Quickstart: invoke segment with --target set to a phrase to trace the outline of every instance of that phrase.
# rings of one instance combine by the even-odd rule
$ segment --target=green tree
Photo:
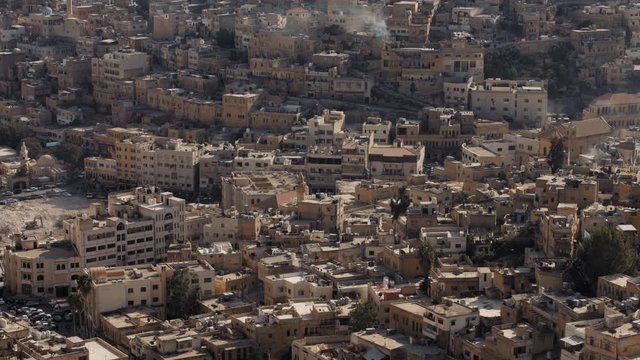
[[[563,167],[565,159],[565,152],[563,139],[559,138],[552,141],[550,150],[547,159],[547,161],[554,174],[558,170]]]
[[[398,192],[398,196],[390,200],[390,209],[392,214],[392,218],[394,227],[394,235],[398,236],[397,235],[397,224],[399,219],[401,215],[405,214],[407,210],[411,203],[411,202],[406,190],[406,187],[401,187]]]
[[[22,140],[25,144],[27,148],[29,155],[29,157],[33,159],[37,159],[39,157],[43,150],[43,148],[40,142],[37,138],[33,137],[27,137]]]
[[[171,276],[167,282],[167,292],[166,313],[168,319],[182,318],[186,318],[197,313],[198,304],[197,303],[200,298],[200,290],[199,286],[191,286],[192,275],[186,267],[175,271],[175,273]]]
[[[426,241],[421,241],[417,247],[417,252],[419,259],[420,266],[421,266],[424,273],[425,273],[424,278],[422,285],[422,290],[429,293],[430,281],[430,274],[436,262],[436,252],[430,242]]]
[[[376,311],[374,307],[369,304],[364,303],[360,303],[350,312],[350,325],[353,332],[364,330],[371,327],[374,327],[377,323]]]
[[[20,142],[20,138],[16,131],[13,127],[6,125],[0,125],[0,145],[15,148],[19,146]]]
[[[218,45],[222,48],[231,49],[235,48],[235,33],[223,28],[216,32],[215,37],[216,40]]]
[[[77,318],[79,314],[83,311],[85,301],[81,294],[76,292],[71,294],[67,297],[67,301],[71,309],[72,313],[73,333],[78,335],[77,328]]]
[[[599,228],[590,236],[584,239],[578,246],[575,259],[570,270],[570,275],[578,289],[588,294],[595,294],[597,286],[598,278],[602,276],[620,273],[631,275],[636,268],[637,258],[634,252],[630,239],[621,233],[609,228]]]
[[[82,168],[83,166],[84,152],[83,148],[77,145],[70,143],[65,142],[60,145],[55,149],[54,154],[58,159],[77,168]]]

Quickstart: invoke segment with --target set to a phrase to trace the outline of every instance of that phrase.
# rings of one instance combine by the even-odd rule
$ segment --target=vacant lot
[[[17,203],[6,205],[0,205],[0,233],[3,242],[7,242],[7,235],[22,231],[26,234],[35,234],[39,240],[45,240],[50,234],[58,238],[62,237],[61,220],[80,213],[87,211],[89,204],[98,200],[91,200],[78,196],[72,197],[56,197],[41,199],[22,201]],[[25,229],[25,224],[33,220],[38,216],[42,216],[43,227],[40,227],[40,220],[36,229]]]

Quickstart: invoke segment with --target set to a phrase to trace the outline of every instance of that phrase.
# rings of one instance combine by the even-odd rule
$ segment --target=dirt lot
[[[79,196],[71,197],[56,197],[41,199],[21,201],[17,203],[6,205],[0,205],[0,233],[3,243],[7,241],[7,235],[13,233],[22,231],[28,235],[34,234],[40,239],[44,239],[49,236],[52,231],[52,236],[61,237],[62,232],[61,225],[61,220],[86,211],[91,203],[100,200],[89,199]],[[30,230],[25,229],[25,223],[33,220],[38,215],[42,216],[44,226],[40,227],[39,221],[36,229]]]

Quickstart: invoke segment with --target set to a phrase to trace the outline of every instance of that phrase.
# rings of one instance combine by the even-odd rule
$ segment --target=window
[[[210,278],[204,278],[204,283],[211,283],[212,281],[212,279]]]
[[[153,297],[152,300],[152,302],[156,303],[157,301],[158,303],[159,299],[158,297]]]
[[[128,305],[131,306],[135,305],[134,304],[134,301],[128,301]]]
[[[128,288],[127,291],[129,294],[135,293],[134,292],[133,288]]]
[[[153,291],[154,290],[158,290],[158,286],[159,285],[155,284],[153,285],[152,286]]]
[[[146,293],[146,287],[141,287],[140,290],[140,292],[144,293],[145,291]]]

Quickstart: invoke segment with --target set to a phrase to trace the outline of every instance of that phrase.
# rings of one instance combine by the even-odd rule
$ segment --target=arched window
[[[167,213],[164,218],[166,220],[168,220],[173,219],[173,215],[171,213]]]
[[[44,280],[44,276],[42,275],[37,275],[37,281],[42,281]]]

